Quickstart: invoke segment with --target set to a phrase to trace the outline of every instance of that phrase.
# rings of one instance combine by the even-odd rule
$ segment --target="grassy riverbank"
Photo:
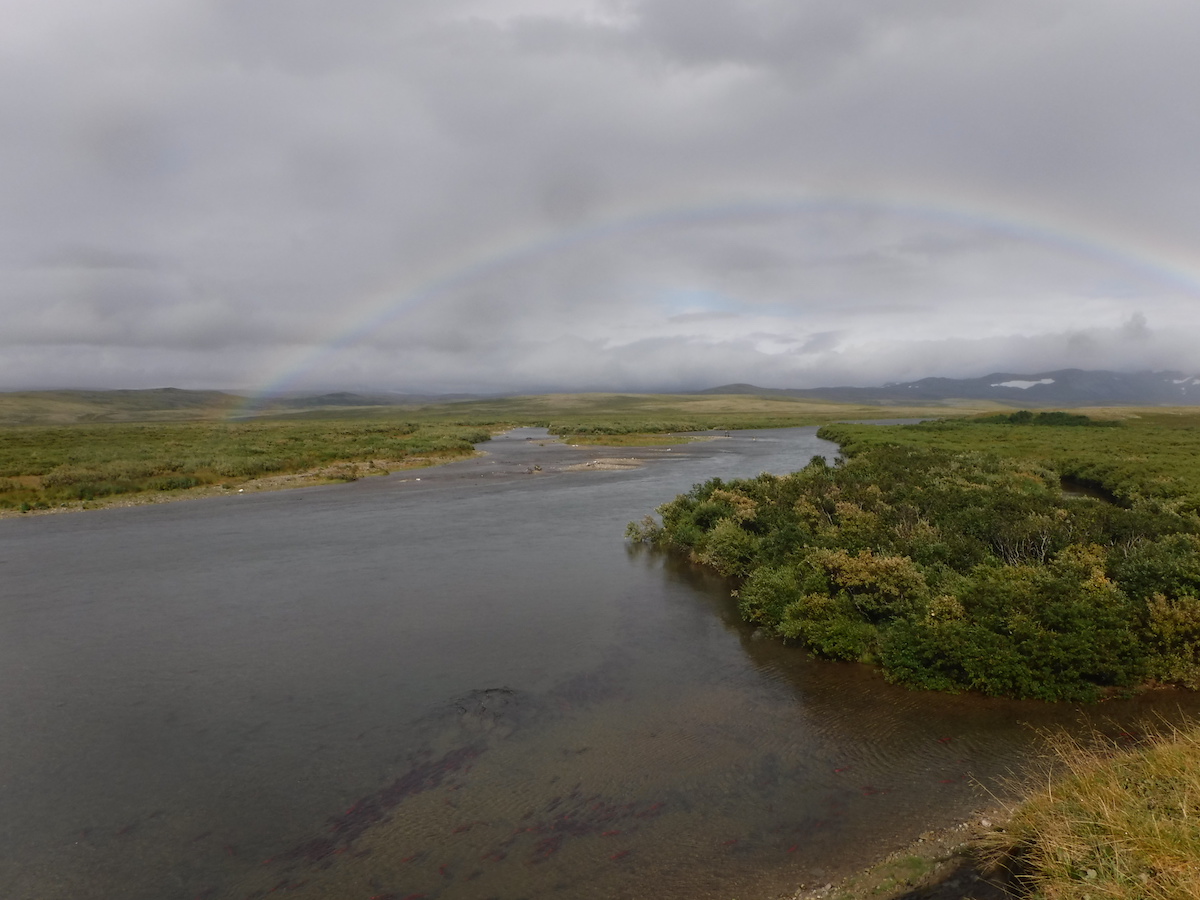
[[[489,439],[489,431],[478,427],[386,422],[285,420],[239,423],[123,424],[11,427],[3,429],[0,445],[0,509],[21,511],[85,507],[139,495],[168,493],[178,495],[218,486],[231,490],[263,477],[315,473],[309,481],[348,481],[369,473],[464,457],[474,452],[473,444]]]
[[[1101,897],[1122,900],[1200,898],[1200,728],[1194,727],[1151,737],[1143,746],[1132,750],[1107,741],[1088,746],[1061,740],[1047,787],[1035,793],[1013,812],[1004,831],[991,834],[980,843],[980,850],[993,869],[1011,872],[1014,882],[1047,899]]]
[[[1096,735],[1085,743],[1062,735],[1052,740],[1048,756],[1027,780],[1026,799],[1016,805],[991,807],[954,826],[925,833],[915,842],[839,883],[801,889],[794,900],[1006,900],[1013,897],[1046,900],[1196,900],[1200,895],[1200,729],[1193,725],[1149,734],[1118,734],[1115,738]]]

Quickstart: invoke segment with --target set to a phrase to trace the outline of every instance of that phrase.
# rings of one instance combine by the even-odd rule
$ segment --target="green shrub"
[[[1148,601],[1147,642],[1149,646],[1148,674],[1159,681],[1181,685],[1194,689],[1200,689],[1200,600],[1195,596],[1185,594],[1171,598],[1157,592]]]
[[[1200,596],[1200,537],[1192,534],[1175,534],[1137,542],[1133,546],[1114,554],[1109,565],[1109,572],[1133,598],[1147,600],[1157,592],[1172,597],[1184,595]]]
[[[790,566],[760,566],[754,570],[736,593],[740,613],[746,621],[775,629],[781,622],[786,608],[801,596],[795,569]]]
[[[196,477],[184,475],[171,475],[150,479],[146,485],[152,490],[164,491],[185,490],[197,486],[202,482]]]
[[[1112,420],[1097,420],[1081,414],[1073,414],[1060,411],[1051,411],[1034,413],[1028,410],[1021,410],[1011,414],[989,416],[962,420],[968,424],[1002,424],[1019,425],[1093,427],[1119,427],[1122,423]]]
[[[747,532],[732,518],[725,517],[718,520],[708,532],[701,551],[697,555],[699,561],[712,567],[723,575],[744,576],[753,570],[759,542],[755,536]]]
[[[844,593],[834,597],[812,592],[785,606],[777,632],[784,638],[800,640],[809,648],[826,658],[849,661],[870,661],[875,657],[878,629],[859,614],[852,599]]]
[[[923,573],[906,557],[876,555],[869,550],[860,550],[853,556],[843,549],[832,550],[817,548],[808,553],[805,560],[826,591],[846,598],[854,612],[865,621],[878,622],[911,615],[928,601],[928,588]]]
[[[1086,555],[1080,551],[1048,567],[980,567],[957,600],[963,615],[927,616],[924,621],[910,618],[889,631],[881,651],[882,661],[892,679],[923,688],[951,685],[992,695],[1046,699],[1096,699],[1101,688],[1128,686],[1145,670],[1145,652],[1135,636],[1135,609],[1123,592],[1088,565]]]

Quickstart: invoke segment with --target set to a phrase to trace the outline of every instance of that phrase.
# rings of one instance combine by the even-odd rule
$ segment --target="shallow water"
[[[623,526],[701,479],[796,470],[814,453],[836,454],[812,429],[785,429],[663,449],[604,451],[546,443],[543,432],[521,429],[484,446],[489,455],[454,465],[338,486],[0,522],[0,882],[10,898],[168,898],[265,896],[274,889],[298,897],[766,897],[837,874],[969,810],[1028,760],[1038,740],[1030,726],[1076,725],[1085,712],[1119,730],[1196,703],[1191,695],[1160,694],[1090,709],[913,693],[887,684],[863,667],[814,662],[738,623],[725,581],[622,541]],[[563,467],[603,456],[642,457],[640,470],[566,472]]]

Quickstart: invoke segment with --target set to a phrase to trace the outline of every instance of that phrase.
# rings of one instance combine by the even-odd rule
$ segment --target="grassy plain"
[[[521,424],[548,427],[573,443],[642,446],[685,439],[662,437],[667,432],[822,424],[836,420],[885,416],[904,418],[983,411],[992,407],[870,407],[744,396],[564,394],[407,406],[332,407],[270,413],[250,419],[230,419],[240,399],[224,393],[165,390],[96,392],[67,391],[0,394],[0,510],[41,510],[103,505],[138,495],[184,496],[220,485],[231,488],[265,477],[317,471],[324,480],[347,479],[406,466],[442,462],[473,453],[472,444],[487,440],[491,433]]]
[[[166,388],[146,390],[85,391],[79,390],[37,391],[0,393],[0,425],[57,425],[108,422],[158,421],[186,421],[222,418],[235,408],[241,398],[217,391],[188,391]]]
[[[1061,475],[1100,486],[1126,504],[1138,499],[1161,501],[1177,511],[1195,513],[1200,507],[1200,408],[1104,408],[1071,410],[1096,419],[1121,423],[1115,428],[1044,427],[1033,425],[978,424],[965,420],[898,426],[830,425],[821,432],[851,454],[878,444],[927,447],[959,452],[984,451],[1003,456],[1045,463]]]
[[[828,403],[751,395],[698,395],[589,393],[585,394],[553,394],[451,403],[412,410],[424,421],[452,421],[460,423],[541,425],[557,434],[584,435],[615,435],[818,425],[847,419],[924,418],[974,414],[1001,408],[987,402],[920,406],[894,406]]]
[[[510,423],[556,425],[566,429],[601,425],[625,430],[670,421],[707,427],[768,427],[772,425],[815,424],[847,418],[907,418],[966,414],[1006,408],[993,403],[974,401],[903,407],[882,405],[826,403],[749,395],[694,395],[597,393],[540,395],[434,403],[408,403],[349,405],[353,398],[342,395],[327,395],[338,402],[321,406],[322,397],[247,406],[245,398],[217,391],[188,391],[167,388],[146,390],[93,391],[64,390],[0,393],[0,426],[242,420],[258,418],[392,419],[397,416],[427,423],[474,424]]]

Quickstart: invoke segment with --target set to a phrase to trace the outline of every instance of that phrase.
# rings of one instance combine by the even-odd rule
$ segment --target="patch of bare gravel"
[[[639,468],[645,465],[645,460],[634,458],[599,458],[586,462],[564,467],[564,471],[585,471],[589,470],[610,471],[626,470]]]
[[[893,853],[869,867],[838,882],[819,885],[804,885],[788,900],[969,900],[1006,900],[1014,896],[1002,874],[987,873],[980,857],[981,842],[990,834],[1003,830],[1008,816],[1007,810],[994,807],[978,811],[962,823],[926,832],[910,845]]]

